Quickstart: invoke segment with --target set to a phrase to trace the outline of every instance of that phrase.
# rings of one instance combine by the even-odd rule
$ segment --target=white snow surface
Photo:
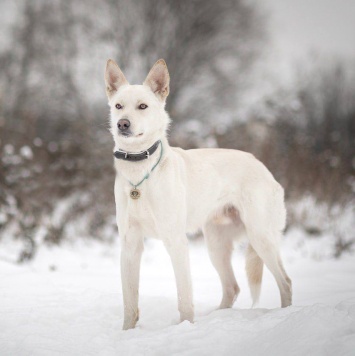
[[[264,274],[261,299],[258,308],[250,309],[251,301],[244,268],[244,252],[237,247],[232,260],[241,293],[232,309],[216,310],[222,294],[218,277],[210,262],[205,246],[200,242],[190,242],[190,251],[196,316],[194,325],[188,322],[179,323],[174,275],[168,255],[159,241],[147,240],[142,262],[140,293],[140,319],[135,330],[122,331],[123,313],[119,258],[120,250],[119,241],[112,245],[80,241],[73,244],[67,243],[60,247],[40,249],[36,259],[28,264],[16,265],[5,260],[6,245],[0,252],[0,355],[154,355],[355,355],[355,265],[354,256],[348,254],[339,259],[326,257],[315,259],[312,251],[327,244],[320,237],[317,242],[301,238],[300,232],[293,232],[286,237],[282,249],[286,269],[293,280],[294,306],[283,309],[279,308],[280,303],[278,290],[271,274],[266,270]]]

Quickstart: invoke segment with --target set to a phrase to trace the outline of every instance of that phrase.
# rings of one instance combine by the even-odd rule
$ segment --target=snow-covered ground
[[[33,262],[19,266],[5,261],[5,250],[0,251],[0,355],[76,355],[294,355],[355,355],[355,256],[345,255],[339,260],[315,254],[327,244],[327,239],[305,239],[301,232],[293,231],[286,238],[283,245],[283,252],[286,268],[293,281],[294,293],[294,306],[284,309],[279,308],[279,295],[275,282],[267,270],[264,275],[261,301],[257,309],[249,309],[251,301],[244,271],[244,259],[242,249],[236,248],[233,261],[241,292],[233,310],[216,310],[221,294],[218,277],[210,262],[204,245],[200,242],[191,242],[190,246],[196,316],[195,323],[178,323],[176,292],[173,273],[169,258],[160,241],[147,240],[142,265],[140,296],[140,311],[141,317],[135,330],[121,331],[123,313],[119,264],[119,242],[114,246],[80,242],[50,249],[42,248]]]

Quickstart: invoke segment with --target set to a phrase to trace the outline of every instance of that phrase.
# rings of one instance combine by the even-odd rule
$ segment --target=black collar
[[[114,154],[115,158],[120,159],[127,161],[134,161],[132,162],[148,159],[157,149],[161,141],[159,140],[158,140],[148,149],[144,151],[138,152],[139,153],[128,152],[118,149],[118,151],[115,151]]]

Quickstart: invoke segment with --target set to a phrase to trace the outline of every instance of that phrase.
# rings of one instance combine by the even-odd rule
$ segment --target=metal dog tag
[[[130,197],[133,199],[139,199],[141,195],[140,190],[136,189],[138,188],[135,188],[131,189],[130,193]]]

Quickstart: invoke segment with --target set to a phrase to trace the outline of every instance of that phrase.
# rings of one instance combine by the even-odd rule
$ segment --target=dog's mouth
[[[143,132],[138,134],[139,135],[135,135],[131,132],[120,132],[119,135],[124,137],[126,138],[130,138],[131,136],[131,138],[135,137],[136,138],[141,137],[143,136]]]

